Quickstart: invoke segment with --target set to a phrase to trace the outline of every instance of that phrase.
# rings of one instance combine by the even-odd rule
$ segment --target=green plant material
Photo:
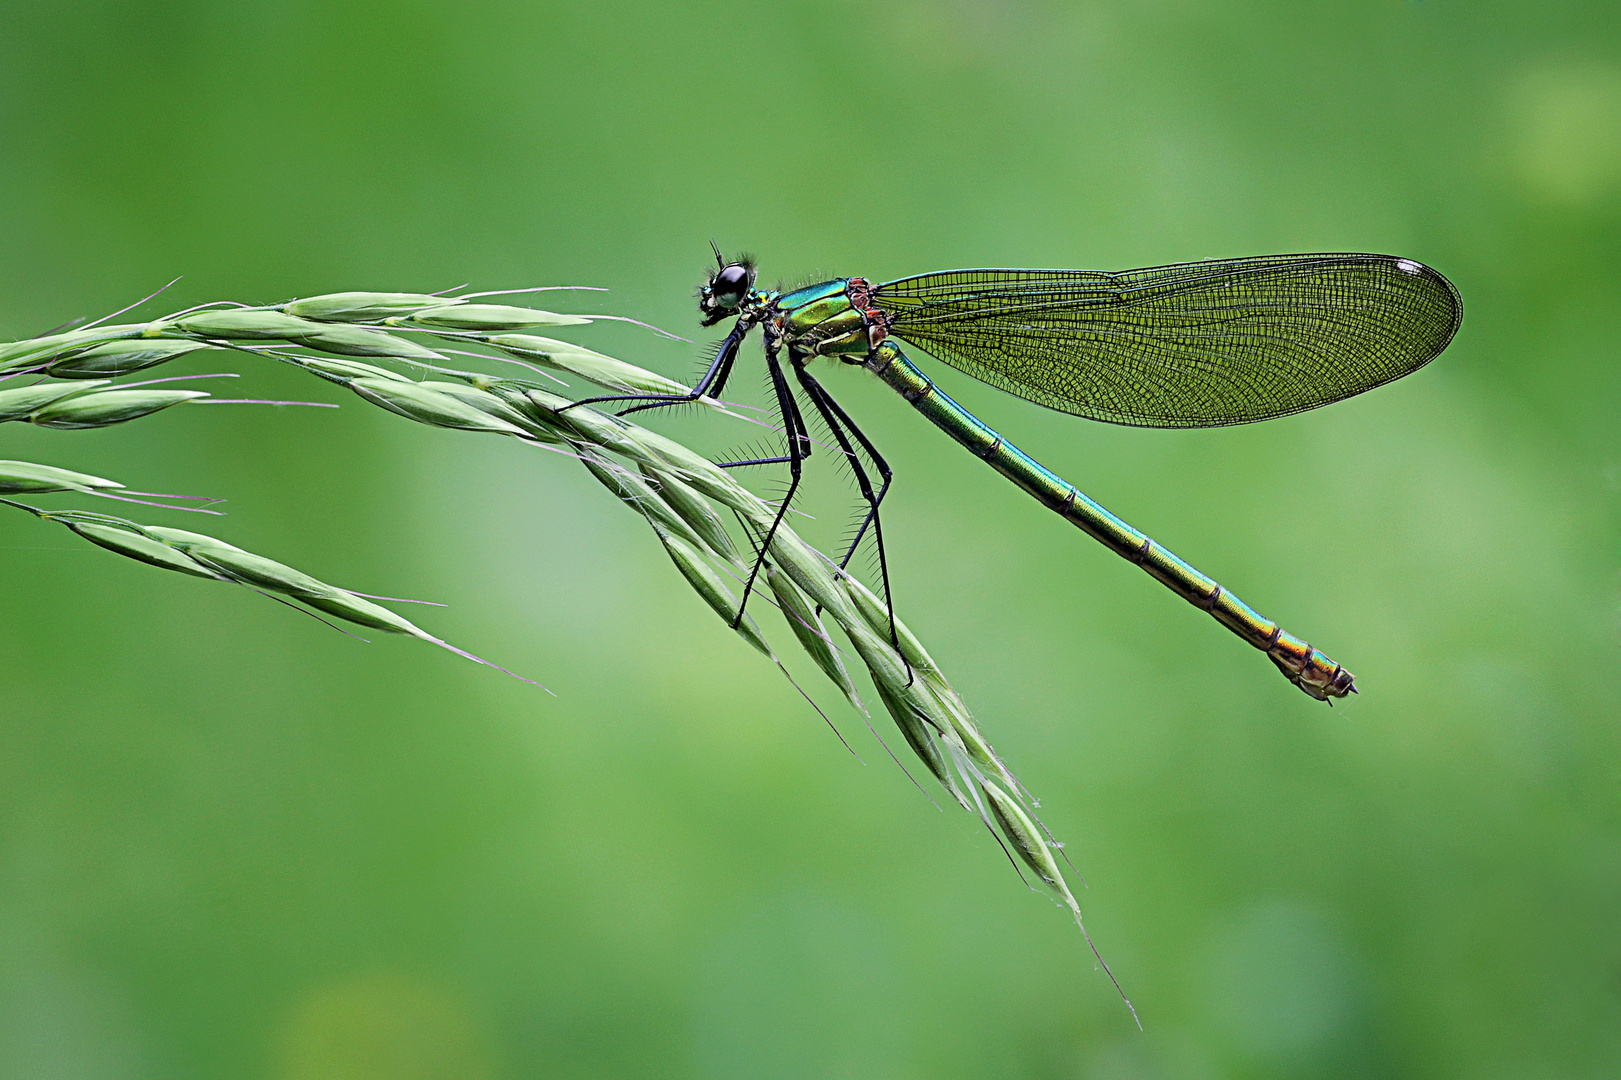
[[[1063,903],[1071,912],[1086,942],[1141,1029],[1141,1023],[1132,1004],[1090,937],[1077,902],[1039,829],[1016,799],[991,781],[981,779],[979,786],[989,804],[991,813],[1016,854]]]
[[[784,602],[778,586],[785,583],[808,596],[838,623],[864,662],[887,707],[910,744],[935,775],[953,776],[949,760],[960,758],[963,779],[978,779],[977,766],[991,769],[1018,791],[1019,785],[997,757],[961,701],[917,639],[897,619],[892,630],[886,607],[868,590],[843,573],[784,523],[778,523],[770,545],[766,582],[789,615],[793,601]],[[662,477],[661,469],[677,468],[711,489],[704,493],[727,503],[762,540],[777,514],[774,508],[740,486],[715,465],[680,444],[623,419],[608,417],[586,406],[559,412],[565,402],[548,392],[531,390],[527,396],[583,437],[643,464],[644,469]],[[842,680],[829,668],[826,635],[802,634],[810,625],[790,618],[790,625],[814,662],[845,692],[849,677]],[[942,781],[961,805],[973,809],[959,781]],[[898,651],[889,640],[892,631],[903,647]],[[645,463],[649,453],[660,462],[652,467]],[[983,807],[976,812],[990,821]]]
[[[140,388],[139,389],[94,391],[56,402],[33,413],[28,419],[36,425],[53,429],[72,430],[104,427],[140,418],[184,402],[209,397],[207,393],[199,391]]]
[[[0,502],[64,526],[95,545],[140,562],[192,576],[235,583],[258,591],[288,597],[310,608],[360,626],[413,637],[510,675],[514,673],[431,635],[403,617],[355,593],[333,586],[278,562],[262,557],[210,536],[162,526],[145,526],[113,516],[73,511],[51,512],[7,499]]]
[[[499,433],[528,438],[528,430],[440,391],[411,382],[371,377],[359,377],[349,381],[348,386],[364,399],[390,411],[424,424],[453,429]]]
[[[124,488],[122,484],[102,478],[58,468],[22,461],[0,460],[0,494],[34,494],[65,491],[87,493]]]
[[[386,632],[409,635],[438,643],[436,639],[397,614],[370,601],[273,560],[248,552],[210,536],[161,526],[145,526],[144,531],[185,554],[195,562],[219,576],[242,584],[292,597],[308,605],[353,623]]]
[[[772,661],[776,661],[776,657],[761,634],[752,616],[744,615],[739,622],[740,603],[738,598],[713,570],[694,547],[668,532],[656,530],[662,543],[679,570],[702,599],[751,645]]]
[[[567,441],[571,433],[566,427],[561,425],[551,411],[537,406],[529,397],[529,387],[509,380],[491,380],[480,385],[499,398],[511,408],[523,416],[526,424],[539,431],[546,431],[550,436],[549,441],[562,442]]]
[[[1006,807],[1019,802],[981,772],[988,769],[1016,793],[1024,790],[987,741],[961,699],[916,636],[871,591],[833,565],[827,557],[804,542],[786,522],[780,522],[772,536],[764,578],[802,646],[829,678],[859,706],[859,700],[821,621],[807,601],[814,601],[839,625],[863,661],[882,700],[909,745],[953,798],[995,830],[1019,829],[1020,840],[1040,833],[1028,815],[1010,817]],[[545,391],[529,390],[525,396],[560,424],[568,424],[583,442],[622,454],[662,481],[672,468],[710,489],[686,488],[693,497],[711,496],[736,511],[760,542],[776,517],[776,509],[744,489],[711,462],[682,445],[628,421],[609,417],[585,406],[559,411],[567,401]],[[730,622],[736,611],[736,598],[699,559],[689,542],[677,542],[653,521],[667,550],[700,595]],[[1041,848],[1074,912],[1079,912],[1049,853]],[[987,783],[995,787],[1005,806],[976,794]],[[601,463],[586,462],[611,489],[624,485],[605,480]],[[631,497],[615,491],[632,504],[646,495]],[[651,454],[660,464],[646,463]]]
[[[37,385],[0,389],[0,422],[23,420],[56,402],[87,392],[95,386],[105,385],[109,380],[99,380],[94,382],[62,383],[42,383]]]
[[[407,339],[381,331],[350,326],[326,324],[317,324],[325,327],[319,332],[300,335],[294,342],[307,347],[345,355],[376,357],[389,357],[430,362],[442,361],[446,358],[441,354]]]
[[[511,355],[546,367],[576,375],[613,393],[685,395],[690,392],[687,386],[661,375],[574,344],[540,336],[516,334],[484,335],[479,340]]]
[[[973,813],[973,808],[959,789],[951,768],[951,763],[935,734],[919,711],[899,697],[882,682],[874,682],[879,697],[914,753],[937,780],[965,809]]]
[[[744,615],[739,621],[741,606],[739,599],[712,568],[702,554],[705,543],[685,520],[670,507],[656,490],[641,476],[613,463],[598,449],[588,445],[576,444],[578,456],[589,472],[626,504],[648,520],[673,562],[703,600],[749,643],[774,662],[776,658],[751,616]]]
[[[207,568],[189,557],[184,553],[131,522],[97,516],[101,520],[90,520],[88,515],[73,517],[64,514],[46,516],[61,523],[85,539],[103,548],[147,564],[194,576],[224,581],[223,576]]]
[[[629,458],[639,464],[658,464],[656,456],[625,434],[634,426],[618,418],[585,407],[559,411],[569,400],[539,389],[528,389],[524,395],[536,421],[567,433],[570,438],[595,445]]]
[[[653,482],[662,498],[695,532],[712,555],[741,569],[737,548],[720,517],[697,491],[679,479],[668,469],[661,470],[653,469],[644,464],[641,468],[643,474]]]
[[[1024,792],[1023,786],[1006,766],[984,735],[956,691],[936,675],[919,675],[922,687],[938,704],[940,714],[945,716],[970,757],[978,766],[994,771],[1002,781],[1016,791]]]
[[[677,514],[642,476],[606,459],[587,447],[577,447],[581,461],[594,477],[630,507],[647,518],[656,530],[668,532],[694,548],[702,548],[706,546],[701,538],[681,516]]]
[[[150,336],[160,336],[171,331],[208,338],[231,340],[277,340],[292,341],[304,335],[321,332],[331,328],[322,324],[274,310],[258,308],[218,308],[199,311],[183,316],[173,323],[163,322],[153,324]]]
[[[531,417],[514,406],[504,398],[492,392],[464,382],[429,380],[414,384],[421,388],[434,391],[455,399],[485,414],[495,417],[523,430],[528,436],[540,441],[557,443],[562,441],[552,428],[537,422]]]
[[[281,359],[344,384],[355,378],[372,378],[412,384],[412,379],[391,370],[358,361],[345,360],[327,357],[293,356],[282,356]]]
[[[340,292],[291,301],[279,309],[290,315],[312,320],[353,323],[376,321],[409,314],[423,309],[448,306],[456,302],[452,299],[427,294],[374,292]]]
[[[76,511],[49,511],[0,497],[0,503],[32,514],[40,519],[60,524],[98,546],[141,562],[189,575],[221,580],[220,575],[199,564],[134,522],[108,515]]]
[[[433,362],[445,360],[442,355],[406,339],[377,330],[319,322],[268,309],[211,309],[184,316],[172,324],[154,324],[153,337],[168,332],[171,326],[180,332],[202,338],[232,340],[279,340],[344,355],[398,358]]]
[[[1018,856],[1037,876],[1042,882],[1068,900],[1073,901],[1056,861],[1033,821],[1015,799],[992,781],[981,780],[979,787],[987,797],[991,813]]]
[[[104,376],[120,376],[154,366],[188,353],[216,347],[204,342],[181,339],[124,339],[93,346],[52,361],[45,368],[46,373],[56,378],[73,379],[92,379]]]
[[[0,344],[0,371],[23,369],[44,365],[58,359],[72,355],[98,343],[140,336],[147,328],[147,324],[120,324],[82,329],[35,338]]]
[[[887,638],[893,629],[901,654],[913,668],[923,673],[940,676],[940,669],[918,640],[899,618],[892,618],[888,606],[857,579],[846,575],[840,579],[840,583],[870,628]]]
[[[789,577],[774,565],[767,565],[765,573],[766,581],[790,629],[816,665],[840,690],[858,711],[867,712],[844,665],[842,657],[820,618],[802,592]]]
[[[624,437],[632,440],[638,461],[662,472],[673,472],[681,480],[704,496],[755,522],[768,518],[774,511],[728,473],[708,459],[680,443],[652,431],[619,419],[618,424]],[[573,409],[567,415],[572,416],[584,409]]]
[[[503,305],[464,303],[457,303],[418,311],[410,315],[387,320],[387,325],[408,325],[470,331],[490,331],[515,330],[539,326],[561,326],[584,325],[593,322],[589,317],[557,313],[543,310]]]
[[[944,679],[939,667],[904,623],[898,617],[891,619],[888,607],[862,583],[846,575],[839,582],[853,602],[868,627],[881,638],[898,640],[900,653],[923,683],[923,687],[936,701],[940,714],[947,718],[972,759],[980,766],[995,771],[1001,779],[1015,790],[1022,790],[1022,786],[994,751],[960,698]]]
[[[911,746],[937,776],[953,756],[960,756],[962,778],[978,780],[978,768],[989,769],[1016,791],[1022,788],[994,751],[935,662],[903,622],[889,618],[888,608],[871,591],[843,573],[783,522],[777,525],[770,547],[766,579],[806,652],[847,696],[851,688],[822,625],[805,598],[826,611],[849,638]],[[523,395],[552,423],[569,428],[586,464],[610,490],[648,516],[664,540],[669,528],[647,507],[674,508],[670,501],[634,487],[587,451],[591,446],[629,458],[662,483],[671,480],[684,487],[689,499],[716,498],[738,513],[761,540],[776,516],[775,509],[737,483],[707,459],[676,442],[633,423],[584,406],[565,409],[567,398],[532,388]],[[690,573],[697,550],[670,552],[706,601],[724,615],[736,607],[730,589],[718,594],[707,580]],[[971,806],[958,780],[946,785],[962,806]],[[794,593],[784,598],[785,585],[799,594],[800,617],[793,617]],[[804,613],[809,611],[821,633],[812,631]],[[690,550],[694,539],[688,534],[682,542]]]

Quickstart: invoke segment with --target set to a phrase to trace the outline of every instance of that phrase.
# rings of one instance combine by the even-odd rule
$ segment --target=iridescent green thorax
[[[841,308],[835,308],[829,313],[835,313],[849,306],[846,297],[849,278],[839,278],[807,286],[779,296],[775,305],[778,311],[798,313],[818,302],[835,298],[846,301]]]
[[[791,352],[806,356],[836,356],[850,364],[862,364],[887,335],[889,320],[883,311],[871,305],[872,287],[865,279],[856,277],[836,279],[804,287],[777,298],[766,321],[769,329]]]

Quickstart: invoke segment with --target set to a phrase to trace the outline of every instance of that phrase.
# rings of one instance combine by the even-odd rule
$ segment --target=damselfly
[[[626,413],[720,395],[745,336],[757,325],[763,330],[766,362],[787,441],[783,454],[722,463],[726,467],[783,463],[790,468],[789,488],[759,549],[763,553],[792,501],[813,442],[781,359],[849,462],[867,510],[843,561],[846,565],[870,527],[876,541],[885,594],[889,586],[879,509],[893,474],[880,453],[807,367],[818,356],[865,367],[898,392],[932,422],[1015,484],[1268,655],[1289,680],[1315,699],[1330,700],[1356,690],[1351,672],[1268,619],[1019,450],[941,391],[895,344],[900,338],[986,383],[1058,411],[1119,424],[1168,428],[1230,425],[1274,418],[1336,402],[1409,374],[1440,354],[1461,324],[1459,293],[1443,275],[1410,259],[1368,254],[1308,254],[1213,260],[1113,273],[1075,270],[973,269],[919,275],[876,285],[861,277],[838,278],[787,291],[756,289],[756,267],[748,258],[726,262],[718,250],[698,302],[705,327],[736,317],[705,373],[688,396],[632,395],[586,401],[634,401]],[[743,592],[745,601],[761,566],[758,559]]]

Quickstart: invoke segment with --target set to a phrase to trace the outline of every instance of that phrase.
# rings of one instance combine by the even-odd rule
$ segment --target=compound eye
[[[717,303],[725,307],[738,307],[743,301],[750,286],[750,275],[746,265],[733,263],[721,269],[711,284],[712,295]]]

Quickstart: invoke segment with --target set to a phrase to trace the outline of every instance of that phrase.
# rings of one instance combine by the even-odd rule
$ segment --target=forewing
[[[1384,255],[1315,254],[1204,261],[1114,273],[1060,270],[986,269],[933,273],[886,283],[877,290],[875,302],[895,317],[890,332],[970,375],[1050,408],[1113,423],[1162,427],[1203,427],[1244,423],[1293,413],[1344,399],[1408,374],[1438,355],[1462,321],[1459,295],[1443,276],[1418,262]]]

